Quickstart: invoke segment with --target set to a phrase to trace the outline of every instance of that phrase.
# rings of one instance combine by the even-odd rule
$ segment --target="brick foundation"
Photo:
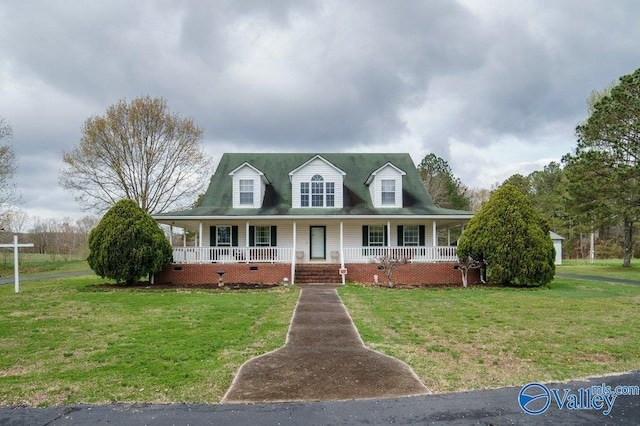
[[[395,268],[393,272],[393,280],[395,284],[412,285],[462,285],[462,276],[460,271],[453,268],[456,263],[409,263]],[[348,264],[347,267],[348,271],[347,280],[353,282],[364,284],[374,284],[374,275],[378,275],[379,284],[387,284],[387,278],[384,271],[378,269],[378,265],[374,264]],[[480,283],[479,269],[469,271],[468,280],[469,284]]]
[[[219,276],[217,271],[224,271],[223,280],[225,284],[239,284],[243,283],[256,284],[280,284],[286,276],[290,280],[291,268],[290,264],[261,264],[186,264],[172,265],[166,268],[155,276],[155,283],[160,284],[213,284],[218,283]]]
[[[225,271],[223,278],[225,284],[237,284],[241,283],[258,284],[281,284],[285,277],[291,279],[291,264],[283,264],[258,263],[254,264],[189,264],[171,265],[155,276],[155,284],[213,284],[218,283],[218,276],[217,271]],[[461,272],[454,269],[455,263],[409,263],[398,267],[394,270],[393,279],[396,284],[411,285],[462,285]],[[387,284],[385,272],[378,269],[377,264],[346,264],[348,272],[346,277],[347,281],[363,284],[374,284],[374,275],[378,275],[380,284]],[[472,284],[480,282],[479,269],[469,271],[468,282]]]

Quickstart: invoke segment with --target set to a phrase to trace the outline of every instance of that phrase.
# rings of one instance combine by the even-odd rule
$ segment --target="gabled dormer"
[[[292,196],[292,208],[343,208],[343,188],[345,172],[321,156],[316,155],[289,173],[289,178],[291,182]]]
[[[229,174],[232,178],[232,196],[233,208],[261,208],[267,186],[269,182],[264,173],[247,162],[232,170]]]
[[[386,164],[371,173],[365,183],[369,188],[371,199],[374,207],[378,208],[395,207],[403,207],[403,201],[402,196],[403,192],[402,181],[406,173],[388,161]]]

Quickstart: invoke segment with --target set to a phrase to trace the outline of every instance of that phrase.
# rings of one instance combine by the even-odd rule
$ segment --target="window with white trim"
[[[325,187],[326,191],[326,197],[325,201],[326,207],[333,207],[335,204],[335,186],[334,182],[326,182]]]
[[[403,242],[404,246],[419,246],[419,225],[403,225]]]
[[[254,201],[254,181],[251,179],[239,179],[239,205],[253,205]]]
[[[271,246],[271,226],[255,226],[255,246]]]
[[[301,207],[309,207],[309,189],[310,183],[308,182],[301,182]]]
[[[369,235],[369,246],[384,246],[384,226],[380,225],[371,225],[368,227]]]
[[[391,179],[381,179],[381,205],[395,205],[395,180]]]
[[[335,182],[325,182],[323,177],[320,175],[314,175],[309,182],[300,182],[300,207],[335,207]]]
[[[323,207],[324,203],[324,179],[319,175],[314,175],[311,180],[311,203],[312,207]]]
[[[231,226],[217,226],[216,231],[216,246],[231,246]]]

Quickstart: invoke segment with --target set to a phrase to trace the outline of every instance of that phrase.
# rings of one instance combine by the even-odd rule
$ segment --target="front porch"
[[[187,239],[186,234],[175,236],[173,229],[178,223],[171,220],[170,238],[173,244],[173,265],[170,271],[164,271],[158,278],[167,282],[216,283],[220,272],[224,272],[224,281],[242,283],[281,283],[285,281],[296,283],[299,271],[305,266],[324,265],[331,269],[326,277],[339,282],[354,281],[374,284],[374,276],[378,274],[379,282],[384,282],[384,271],[378,270],[378,264],[381,258],[402,259],[406,264],[398,268],[408,271],[407,284],[418,284],[422,283],[445,284],[461,282],[460,273],[452,268],[458,262],[455,241],[462,231],[465,220],[404,218],[384,219],[380,218],[334,219],[324,217],[297,219],[263,218],[251,220],[226,219],[180,221],[180,226],[191,231],[191,239]]]

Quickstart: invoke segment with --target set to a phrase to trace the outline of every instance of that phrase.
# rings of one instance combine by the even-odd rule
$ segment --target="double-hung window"
[[[381,179],[381,201],[382,205],[395,205],[395,180],[389,179]]]
[[[384,246],[384,225],[372,225],[368,227],[369,235],[369,246]]]
[[[255,246],[271,246],[271,226],[255,226]]]
[[[216,231],[216,246],[231,246],[231,226],[217,226]]]
[[[325,203],[326,207],[334,207],[335,203],[335,186],[334,182],[326,182],[325,187],[326,191],[326,196]]]
[[[309,182],[301,182],[301,207],[309,207]]]
[[[254,181],[251,179],[239,179],[239,205],[253,205],[254,201]]]
[[[402,227],[403,233],[403,242],[404,246],[419,246],[419,225],[406,225]]]

